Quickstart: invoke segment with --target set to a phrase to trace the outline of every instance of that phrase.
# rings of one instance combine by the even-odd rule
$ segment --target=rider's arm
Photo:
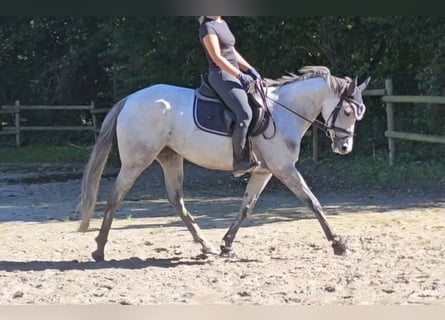
[[[214,34],[209,34],[203,37],[203,42],[205,47],[213,62],[217,65],[223,70],[231,74],[236,77],[239,77],[240,71],[235,67],[225,58],[221,55],[218,37]],[[237,56],[238,59],[238,53]]]
[[[252,68],[252,67],[242,56],[234,47],[234,52],[238,63],[240,68],[243,72],[247,72],[248,70]]]

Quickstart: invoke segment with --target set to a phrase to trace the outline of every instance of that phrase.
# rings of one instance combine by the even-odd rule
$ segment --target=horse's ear
[[[354,77],[356,78],[352,81],[350,83],[348,87],[348,91],[347,92],[348,96],[353,96],[356,88],[357,86],[357,77]]]
[[[363,83],[358,86],[359,90],[361,91],[365,90],[369,83],[371,79],[371,77],[368,77]]]

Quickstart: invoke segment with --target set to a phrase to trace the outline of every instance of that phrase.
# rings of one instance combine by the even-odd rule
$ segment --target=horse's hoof
[[[342,255],[342,256],[346,255],[350,253],[350,251],[346,242],[341,238],[337,238],[333,240],[332,245],[334,252],[335,255]]]
[[[204,247],[206,248],[202,248],[201,252],[204,254],[208,254],[217,256],[219,254],[217,250],[212,247]]]
[[[232,248],[229,248],[221,247],[221,251],[219,255],[220,257],[225,258],[232,259],[236,257],[236,255]]]
[[[99,253],[96,251],[95,250],[92,254],[92,256],[96,263],[97,262],[103,262],[104,260],[104,255]]]

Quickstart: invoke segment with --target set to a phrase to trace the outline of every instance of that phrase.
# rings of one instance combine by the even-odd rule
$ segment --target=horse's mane
[[[321,77],[327,81],[328,85],[335,93],[340,94],[343,90],[347,84],[351,82],[351,78],[347,77],[343,78],[339,78],[331,75],[330,71],[327,67],[323,66],[306,66],[297,71],[302,75],[297,75],[293,73],[289,73],[289,75],[285,75],[276,80],[270,79],[264,79],[264,80],[268,86],[274,86],[278,87],[292,82]]]

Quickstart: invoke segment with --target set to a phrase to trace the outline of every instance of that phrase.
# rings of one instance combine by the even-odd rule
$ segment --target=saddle
[[[202,130],[211,133],[226,136],[232,136],[236,116],[226,105],[211,86],[208,81],[207,76],[201,75],[201,84],[195,91],[194,108],[193,113],[196,126]],[[248,93],[248,99],[250,107],[251,107],[253,116],[247,133],[248,137],[252,136],[256,136],[264,132],[268,126],[270,115],[266,107],[259,101],[255,97],[254,93]]]

